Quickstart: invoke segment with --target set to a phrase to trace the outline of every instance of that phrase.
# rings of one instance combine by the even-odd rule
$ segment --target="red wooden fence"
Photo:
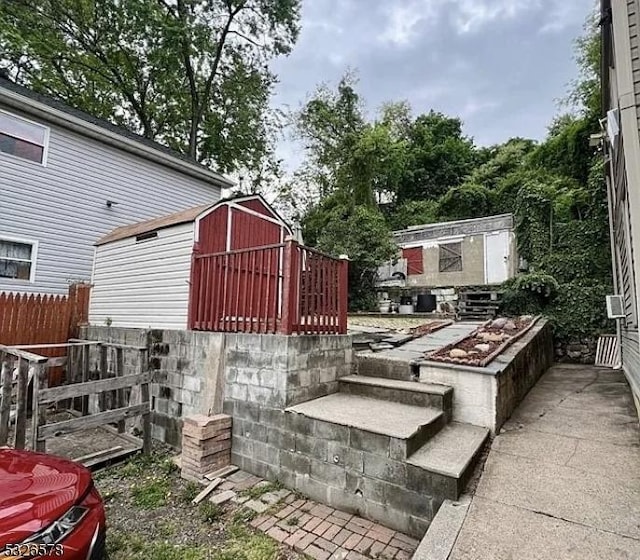
[[[231,332],[297,334],[346,333],[347,301],[347,261],[333,258],[292,241],[285,243],[221,253],[201,255],[194,254],[191,272],[191,285],[189,309],[189,328],[196,330]]]
[[[0,344],[8,346],[24,346],[66,343],[68,339],[78,337],[78,327],[88,322],[90,284],[74,284],[69,287],[68,296],[14,294],[0,293]],[[45,348],[37,352],[48,357],[56,357],[64,355],[64,348]],[[49,383],[57,384],[59,373],[58,368],[53,368]]]

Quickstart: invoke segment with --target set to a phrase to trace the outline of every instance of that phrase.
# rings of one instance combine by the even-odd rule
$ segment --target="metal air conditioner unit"
[[[609,319],[622,319],[626,317],[626,314],[624,308],[624,304],[623,297],[619,295],[607,295],[606,298],[607,314]]]

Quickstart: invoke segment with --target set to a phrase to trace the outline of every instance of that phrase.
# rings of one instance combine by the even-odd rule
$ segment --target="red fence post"
[[[349,260],[347,255],[340,255],[340,260],[338,276],[338,334],[347,334],[347,321],[348,299],[348,264]]]
[[[296,253],[295,241],[287,237],[283,255],[283,275],[282,298],[282,310],[280,326],[278,333],[286,335],[291,335],[293,330],[293,308],[296,298],[294,291],[295,281],[292,275],[297,273],[293,266],[295,258],[294,253]]]

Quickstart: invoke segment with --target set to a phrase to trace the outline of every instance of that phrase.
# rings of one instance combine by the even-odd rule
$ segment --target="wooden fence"
[[[16,346],[49,345],[41,350],[46,357],[60,357],[65,348],[50,345],[63,344],[69,339],[78,336],[79,326],[88,323],[90,284],[81,283],[71,285],[67,296],[0,293],[0,344],[7,346]],[[58,369],[51,369],[49,383],[53,385],[59,383],[62,372]]]
[[[30,448],[37,451],[46,451],[46,440],[110,424],[117,424],[119,433],[125,432],[125,419],[141,415],[143,438],[141,445],[144,452],[149,452],[151,443],[150,400],[149,384],[151,377],[148,367],[147,348],[86,341],[71,341],[70,343],[51,345],[64,351],[68,356],[52,358],[21,349],[0,345],[0,446],[10,444],[17,449]],[[65,372],[63,383],[54,387],[49,386],[46,369],[62,365]],[[138,370],[134,373],[125,373],[125,352],[137,353]],[[58,412],[63,409],[73,412],[72,417],[58,420],[49,416],[50,409]],[[40,351],[47,345],[38,346],[32,349]],[[98,364],[91,368],[92,360]]]
[[[208,331],[283,334],[345,334],[347,327],[347,288],[348,260],[333,258],[290,240],[281,244],[206,255],[194,255],[192,264],[189,306],[189,329]]]

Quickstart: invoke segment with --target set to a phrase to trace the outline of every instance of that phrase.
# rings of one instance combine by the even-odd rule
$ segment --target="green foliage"
[[[325,252],[334,255],[345,254],[349,256],[349,303],[351,309],[366,309],[375,307],[375,296],[374,285],[378,266],[395,255],[396,249],[392,241],[389,228],[383,216],[379,210],[365,206],[351,204],[343,193],[338,193],[328,197],[310,211],[304,223],[303,235],[305,240]]]
[[[297,38],[300,6],[299,0],[222,0],[169,2],[153,0],[4,0],[0,6],[0,66],[7,68],[14,80],[39,92],[51,95],[73,106],[166,145],[225,172],[261,169],[266,160],[274,161],[272,154],[274,115],[269,108],[269,99],[275,80],[268,68],[269,61],[290,51]]]
[[[108,531],[107,536],[107,555],[110,560],[206,560],[210,557],[204,549],[198,546],[178,546],[163,542],[150,542],[135,533],[125,533]]]
[[[547,274],[533,273],[519,275],[513,280],[512,289],[529,292],[541,300],[549,300],[558,293],[559,285],[555,278]]]
[[[438,204],[438,213],[441,219],[446,220],[452,220],[473,218],[491,215],[493,213],[494,201],[494,194],[485,187],[479,185],[466,183],[461,186],[449,189],[446,194],[439,199]]]
[[[424,200],[420,201],[409,201],[388,210],[387,220],[392,230],[399,230],[404,229],[410,226],[434,223],[440,220],[438,202],[433,200]]]
[[[181,500],[186,504],[190,504],[196,497],[200,492],[203,488],[197,483],[192,481],[188,481],[184,487],[181,494]]]
[[[221,506],[213,503],[208,500],[205,500],[199,504],[198,508],[198,512],[200,517],[203,521],[208,523],[212,523],[219,520],[223,514],[223,510]]]
[[[165,478],[159,478],[153,477],[135,485],[131,492],[134,506],[147,510],[159,508],[166,505],[170,492],[170,481]]]
[[[257,499],[266,494],[277,490],[282,488],[281,484],[277,482],[270,482],[268,483],[259,485],[248,488],[242,491],[240,495],[249,497],[253,499]]]

